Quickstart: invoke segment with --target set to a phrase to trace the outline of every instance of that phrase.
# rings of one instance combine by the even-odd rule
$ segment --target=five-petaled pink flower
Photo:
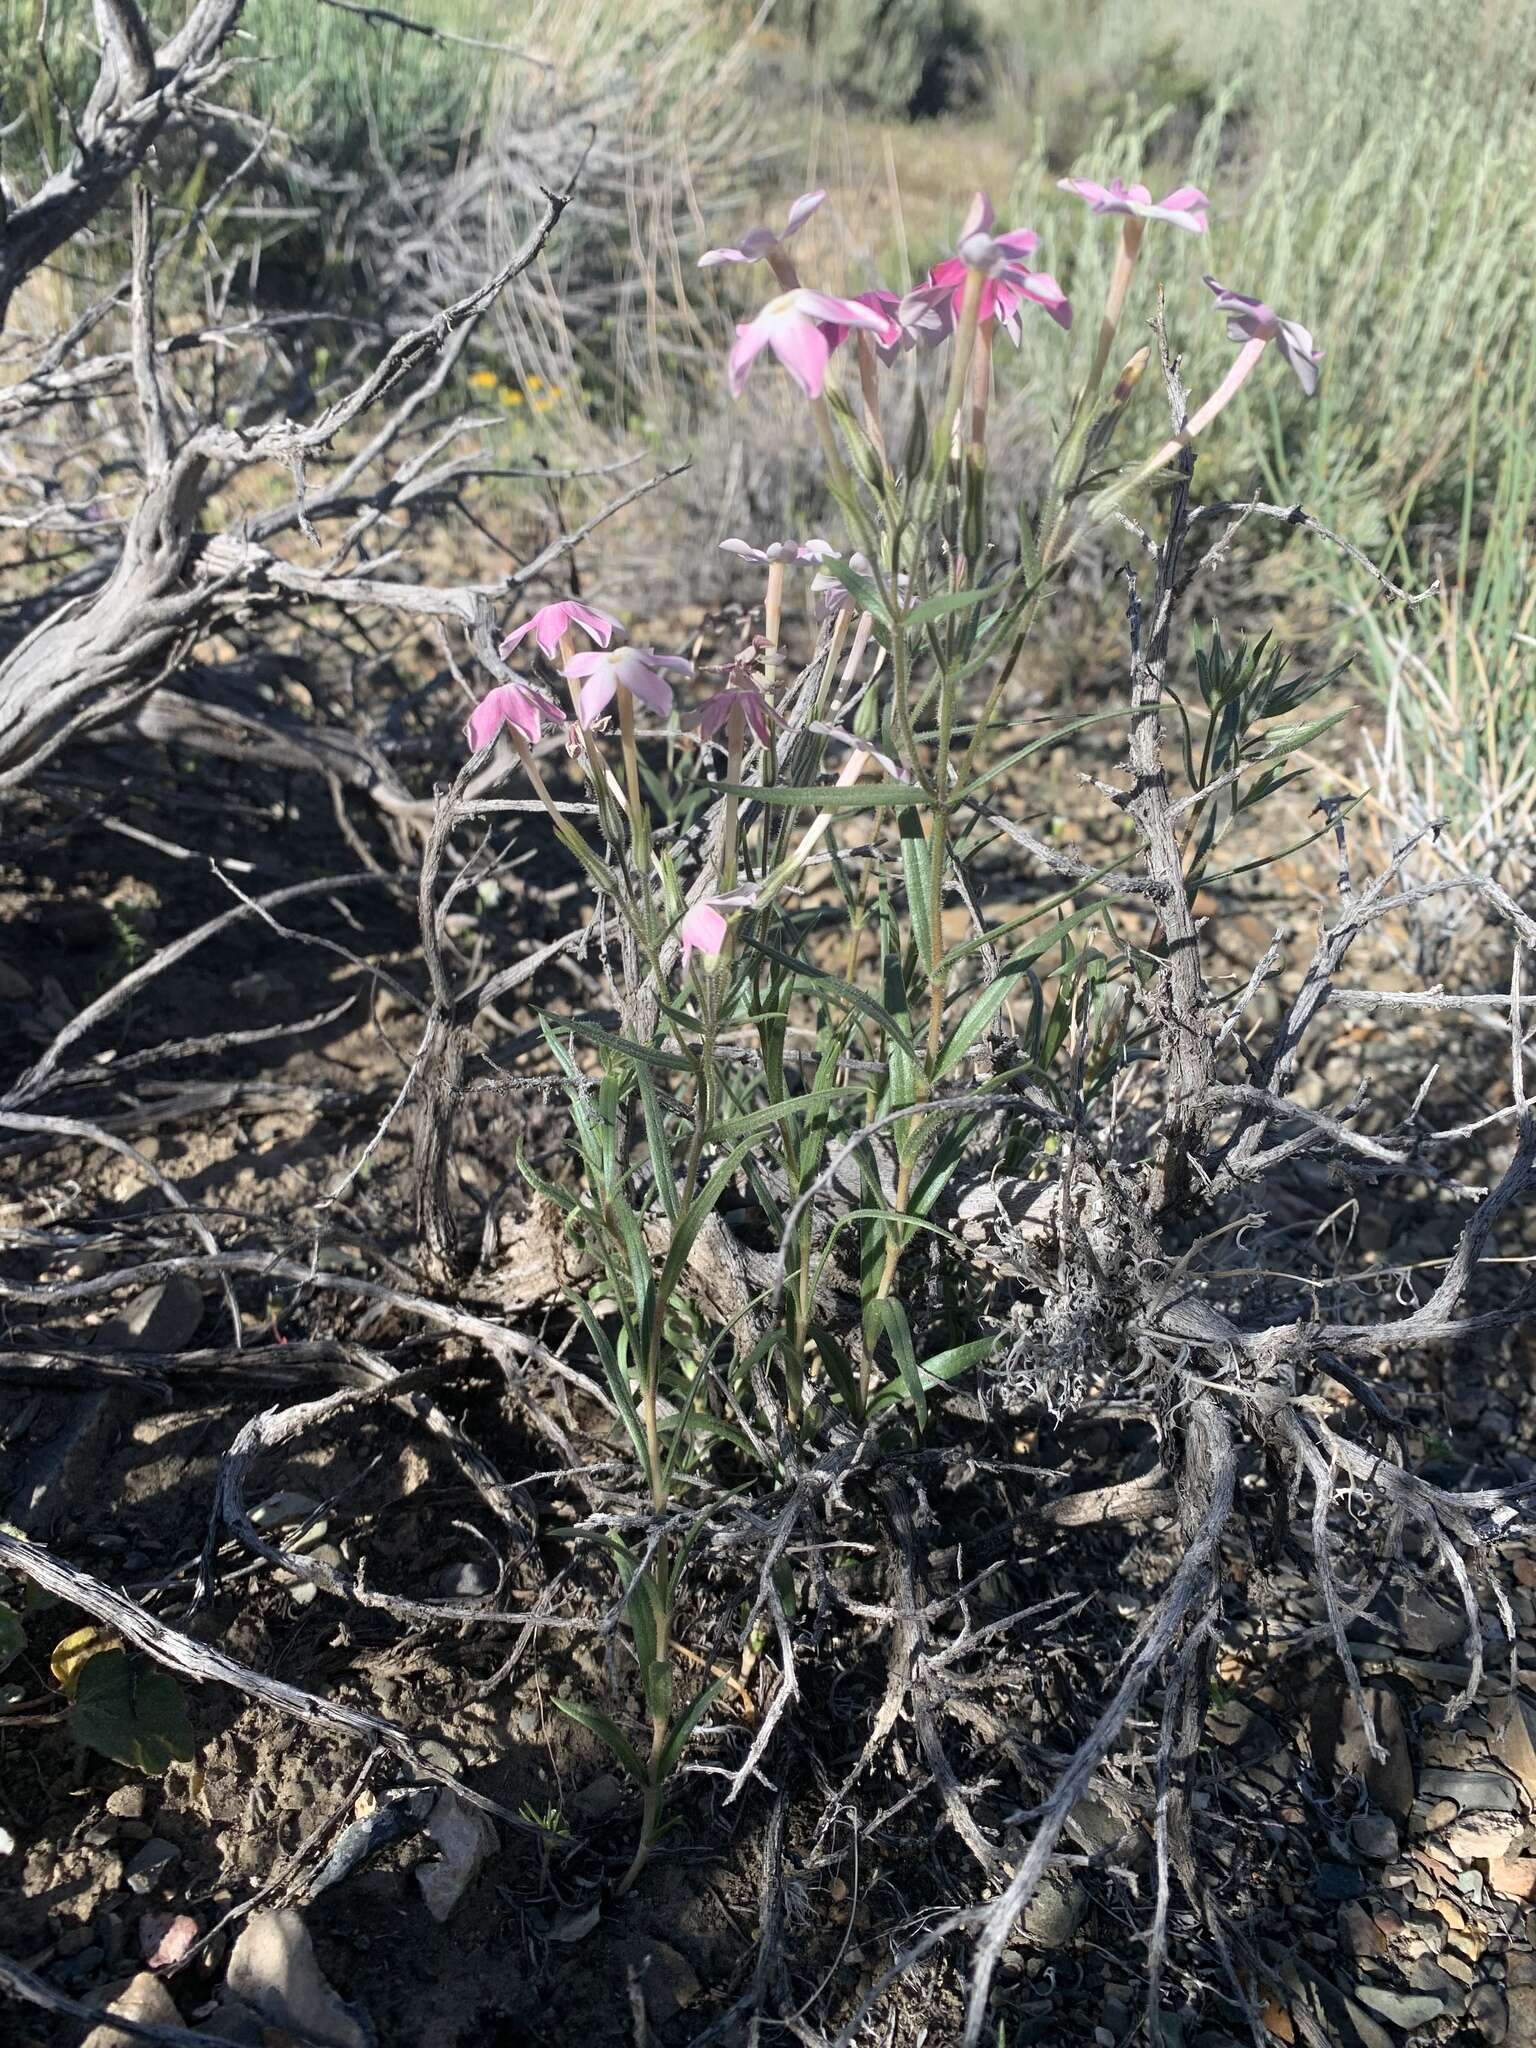
[[[1026,299],[1042,306],[1064,329],[1072,326],[1072,309],[1060,285],[1050,273],[1030,271],[1022,259],[1038,247],[1038,237],[1026,228],[993,234],[995,215],[986,195],[977,193],[965,221],[955,255],[930,269],[927,283],[907,296],[940,316],[946,335],[957,325],[969,271],[979,271],[984,279],[978,311],[979,320],[996,319],[1017,345],[1022,341],[1021,307]]]
[[[1298,323],[1283,317],[1264,301],[1230,290],[1208,274],[1203,281],[1215,296],[1218,309],[1226,315],[1228,338],[1237,341],[1273,342],[1297,378],[1306,396],[1313,397],[1318,385],[1323,351],[1318,348],[1310,331]]]
[[[760,549],[740,538],[728,538],[719,543],[720,549],[749,562],[762,566],[786,564],[804,559],[804,551],[799,543],[792,541],[775,541]]]
[[[917,294],[902,296],[881,287],[853,295],[853,303],[862,305],[882,315],[886,323],[883,331],[874,334],[873,341],[876,354],[888,366],[897,362],[901,355],[922,343],[932,344],[944,338],[948,328],[943,315]],[[843,343],[851,330],[848,325],[835,323],[828,332],[834,349]]]
[[[835,571],[821,569],[813,576],[810,587],[813,598],[819,599],[823,616],[830,618],[855,605],[857,600]],[[816,538],[804,544],[803,553],[806,559],[821,562],[846,560],[849,569],[866,580],[873,580],[874,570],[868,557],[861,550],[845,555],[824,539]],[[904,597],[910,583],[909,576],[902,574],[897,577],[898,595]]]
[[[698,267],[712,267],[724,264],[749,264],[760,260],[792,238],[822,204],[827,196],[825,190],[817,190],[798,197],[790,207],[786,226],[781,232],[765,226],[752,227],[737,246],[709,250],[698,259]]]
[[[677,928],[682,944],[682,959],[685,972],[693,953],[697,952],[712,960],[718,958],[724,947],[729,927],[727,911],[751,906],[755,899],[753,889],[741,888],[715,897],[700,899],[686,911]]]
[[[809,398],[818,399],[822,394],[834,329],[862,328],[883,335],[889,324],[885,315],[873,308],[799,286],[776,297],[750,322],[738,324],[736,340],[729,357],[729,387],[734,398],[740,395],[755,357],[765,348],[769,348]]]
[[[1117,177],[1107,186],[1086,178],[1065,178],[1057,181],[1059,188],[1083,199],[1095,213],[1125,215],[1145,221],[1161,221],[1198,234],[1207,232],[1209,199],[1199,188],[1192,185],[1179,187],[1157,203],[1153,203],[1149,189],[1141,184],[1126,185]]]
[[[531,744],[539,739],[542,718],[557,724],[564,722],[565,713],[547,697],[519,680],[496,687],[477,705],[466,726],[466,734],[471,750],[477,753],[492,744],[504,725],[510,726]]]
[[[687,716],[689,720],[697,723],[701,737],[708,740],[720,731],[735,712],[739,712],[747,726],[761,745],[768,746],[771,734],[770,721],[777,716],[759,688],[753,686],[730,683],[720,689]]]
[[[574,655],[564,670],[566,677],[582,681],[578,710],[583,725],[591,725],[607,708],[621,687],[662,717],[670,713],[674,696],[668,674],[687,675],[692,665],[682,657],[664,655],[627,646],[620,649]]]
[[[505,637],[499,650],[504,660],[531,631],[535,636],[540,650],[547,656],[553,655],[563,637],[574,627],[578,627],[598,646],[607,648],[615,631],[623,631],[618,622],[577,601],[563,601],[545,605]]]

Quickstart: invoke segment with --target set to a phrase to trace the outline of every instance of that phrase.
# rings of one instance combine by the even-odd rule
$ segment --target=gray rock
[[[149,1972],[139,1972],[109,2004],[107,2012],[144,2025],[180,2027],[180,2015],[165,1986]],[[107,2023],[92,2029],[81,2048],[133,2048],[135,2037]]]
[[[434,1574],[433,1589],[438,1597],[453,1599],[471,1599],[485,1596],[496,1591],[496,1574],[486,1565],[474,1559],[447,1565]]]
[[[1487,1859],[1498,1860],[1507,1857],[1522,1840],[1526,1832],[1524,1822],[1518,1814],[1488,1811],[1470,1811],[1462,1814],[1445,1828],[1444,1843],[1450,1853],[1465,1862]]]
[[[1310,1736],[1314,1762],[1321,1775],[1335,1785],[1352,1775],[1363,1780],[1371,1804],[1400,1821],[1405,1820],[1413,1803],[1414,1787],[1406,1724],[1395,1691],[1380,1682],[1365,1685],[1363,1694],[1387,1759],[1380,1763],[1371,1755],[1353,1695],[1341,1676],[1322,1681],[1313,1697],[1310,1719]]]
[[[1359,2048],[1396,2048],[1393,2037],[1347,1993],[1342,1999],[1343,2010]]]
[[[1419,1992],[1400,1992],[1384,1986],[1360,1985],[1356,1994],[1360,2002],[1395,2026],[1406,2030],[1424,2026],[1441,2016],[1446,2009],[1446,2002],[1431,1994]]]
[[[1338,1902],[1355,1898],[1365,1889],[1365,1881],[1359,1870],[1353,1866],[1331,1862],[1319,1864],[1312,1888],[1316,1897],[1327,1902]]]
[[[1467,2019],[1483,2038],[1495,2048],[1504,2043],[1509,2033],[1510,2015],[1503,1991],[1496,1984],[1484,1983],[1476,1986],[1470,1994],[1467,2011]]]
[[[147,1789],[143,1783],[131,1783],[119,1787],[109,1794],[105,1803],[107,1812],[118,1817],[138,1820],[143,1818],[147,1803]]]
[[[1465,1636],[1466,1622],[1464,1613],[1420,1587],[1416,1586],[1383,1600],[1386,1621],[1408,1650],[1420,1656],[1435,1657],[1461,1644]]]
[[[1536,1803],[1536,1740],[1533,1736],[1531,1719],[1517,1696],[1511,1695],[1495,1731],[1495,1752],[1500,1762],[1521,1784],[1528,1798]]]
[[[416,1866],[415,1877],[431,1917],[441,1923],[447,1920],[489,1856],[499,1847],[499,1839],[492,1821],[449,1788],[443,1788],[427,1820],[425,1832],[441,1852],[436,1860]]]
[[[1421,1795],[1434,1800],[1453,1800],[1462,1811],[1516,1812],[1518,1808],[1518,1789],[1513,1779],[1501,1771],[1493,1770],[1481,1772],[1433,1769],[1423,1772],[1420,1787]]]
[[[578,1813],[586,1820],[597,1821],[605,1818],[617,1809],[623,1798],[623,1789],[615,1774],[606,1771],[600,1773],[576,1794],[572,1803]]]
[[[701,1988],[698,1977],[687,1959],[677,1950],[661,1940],[645,1940],[639,1968],[644,1990],[646,2012],[653,2026],[659,2028],[667,2027],[698,1998]]]
[[[1507,1995],[1507,2048],[1536,2048],[1536,1985],[1511,1985]]]
[[[231,1953],[225,1987],[232,2000],[254,2009],[269,2025],[312,2038],[324,2048],[373,2048],[372,2030],[352,2008],[346,2005],[321,1972],[307,1927],[296,1910],[261,1911],[249,1917]]]
[[[1385,1956],[1388,1949],[1387,1940],[1373,1917],[1359,1904],[1351,1901],[1340,1907],[1338,1919],[1339,1941],[1345,1952],[1359,1959]]]
[[[1370,1861],[1389,1862],[1397,1857],[1399,1849],[1399,1836],[1396,1824],[1388,1815],[1368,1812],[1356,1815],[1350,1822],[1350,1834],[1354,1847]]]
[[[1024,1912],[1021,1923],[1025,1936],[1038,1946],[1050,1949],[1063,1947],[1072,1939],[1086,1911],[1086,1896],[1080,1883],[1068,1873],[1048,1872]]]
[[[152,1839],[144,1844],[126,1867],[125,1880],[130,1890],[141,1895],[147,1894],[163,1883],[181,1859],[181,1850],[171,1843]]]
[[[1440,2000],[1442,2012],[1459,2009],[1464,2002],[1465,1988],[1444,1967],[1444,1954],[1439,1961],[1427,1956],[1416,1959],[1407,1973],[1409,1988]]]
[[[120,1315],[114,1317],[101,1327],[97,1341],[105,1348],[149,1353],[176,1352],[185,1348],[200,1326],[204,1313],[203,1295],[189,1275],[178,1273],[139,1294]]]

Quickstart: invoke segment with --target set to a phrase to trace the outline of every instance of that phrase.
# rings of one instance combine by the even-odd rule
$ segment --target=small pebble
[[[172,1844],[161,1840],[151,1840],[143,1845],[127,1867],[126,1880],[129,1889],[140,1895],[148,1894],[166,1879],[172,1869],[181,1859],[181,1850]]]
[[[1350,1834],[1354,1847],[1371,1861],[1390,1862],[1397,1856],[1399,1847],[1397,1827],[1390,1817],[1381,1813],[1366,1812],[1355,1816],[1350,1823]]]

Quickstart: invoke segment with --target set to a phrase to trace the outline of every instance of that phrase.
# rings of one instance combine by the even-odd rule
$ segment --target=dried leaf
[[[50,1658],[50,1669],[56,1681],[71,1700],[75,1697],[82,1668],[93,1657],[117,1646],[119,1640],[112,1632],[90,1624],[66,1635],[57,1643]]]

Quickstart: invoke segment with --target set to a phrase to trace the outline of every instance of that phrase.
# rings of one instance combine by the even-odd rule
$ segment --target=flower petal
[[[1283,318],[1278,321],[1276,344],[1283,358],[1295,374],[1306,396],[1312,398],[1318,387],[1322,354],[1309,331],[1296,322]]]
[[[1027,282],[1023,287],[1024,295],[1040,305],[1065,329],[1070,329],[1073,318],[1072,308],[1063,289],[1052,275],[1043,271],[1029,273]]]
[[[989,234],[995,222],[995,212],[985,193],[976,191],[957,240],[963,243],[969,237],[980,234]]]
[[[616,694],[617,682],[611,667],[605,667],[590,676],[581,689],[579,701],[580,722],[584,725],[592,725],[605,712]]]
[[[808,397],[815,399],[822,395],[831,350],[827,336],[810,316],[790,317],[776,320],[768,336],[768,343],[776,357]]]
[[[1097,211],[1107,211],[1112,204],[1112,195],[1104,185],[1086,178],[1062,178],[1057,181],[1058,188],[1082,199]]]
[[[820,208],[827,196],[826,190],[815,190],[802,195],[791,204],[785,229],[779,239],[788,240]]]
[[[771,325],[760,315],[755,321],[738,325],[737,338],[728,358],[728,386],[733,398],[740,397],[754,359],[770,341]]]

